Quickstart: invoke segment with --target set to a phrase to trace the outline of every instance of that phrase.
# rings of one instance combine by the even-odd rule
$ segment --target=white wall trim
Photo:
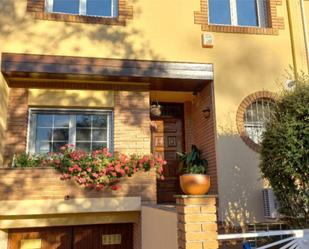
[[[60,199],[38,200],[4,201],[0,201],[0,220],[7,216],[50,215],[57,214],[69,214],[88,213],[111,212],[116,212],[141,211],[141,197],[111,197],[109,198],[80,198],[65,200]]]
[[[6,231],[0,230],[0,249],[7,249],[8,247],[8,233]]]

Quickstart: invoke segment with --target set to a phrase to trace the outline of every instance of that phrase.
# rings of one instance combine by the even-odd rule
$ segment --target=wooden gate
[[[71,243],[72,237],[71,228],[67,227],[54,227],[52,228],[40,228],[18,229],[9,231],[8,242],[8,249],[71,249]]]
[[[40,228],[18,229],[10,230],[8,239],[8,249],[133,249],[133,224],[106,224],[104,225],[76,226],[74,227],[56,227]]]

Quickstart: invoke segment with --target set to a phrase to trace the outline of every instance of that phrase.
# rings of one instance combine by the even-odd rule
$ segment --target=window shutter
[[[259,27],[268,27],[268,0],[256,0],[257,2],[257,7],[258,17]]]

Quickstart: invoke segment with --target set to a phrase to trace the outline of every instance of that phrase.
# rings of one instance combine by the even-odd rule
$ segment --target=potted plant
[[[210,185],[210,176],[206,174],[207,172],[208,160],[201,158],[201,151],[193,144],[190,153],[181,153],[177,152],[180,160],[180,173],[182,174],[180,177],[180,186],[182,190],[185,194],[192,195],[201,195],[205,194],[209,191]]]

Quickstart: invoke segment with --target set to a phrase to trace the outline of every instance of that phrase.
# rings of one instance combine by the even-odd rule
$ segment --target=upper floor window
[[[59,13],[79,15],[89,16],[110,17],[118,17],[118,0],[46,0],[46,11],[48,12]]]
[[[262,27],[267,27],[268,22],[267,17],[268,10],[267,5],[267,0],[208,0],[209,6],[209,24],[222,25],[243,26]]]
[[[30,121],[28,147],[29,153],[42,153],[55,152],[59,151],[60,147],[66,144],[73,144],[76,148],[87,152],[104,148],[112,150],[111,127],[111,111],[89,111],[61,110],[63,111],[55,110],[40,110],[30,109]]]

